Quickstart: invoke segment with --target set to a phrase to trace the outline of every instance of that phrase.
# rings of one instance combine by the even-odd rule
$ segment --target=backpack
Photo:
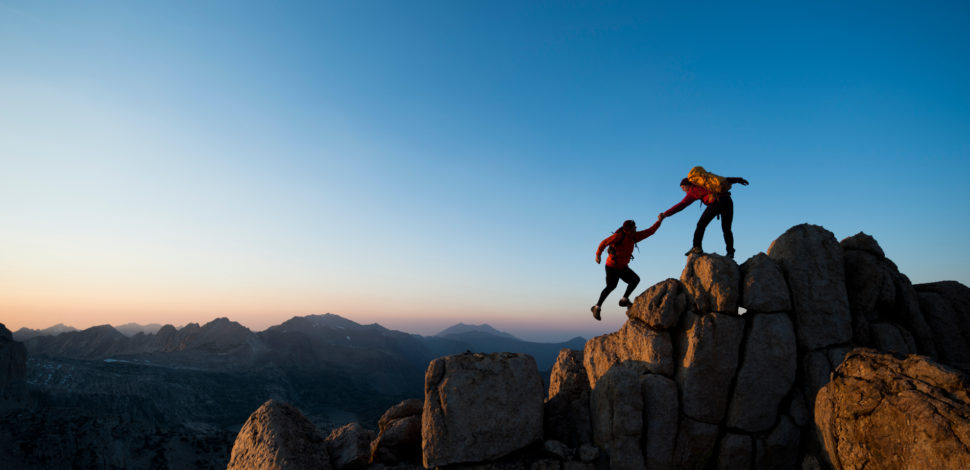
[[[690,182],[695,185],[703,188],[715,195],[727,192],[729,186],[726,178],[706,171],[702,166],[694,166],[689,172],[687,177]]]
[[[620,244],[620,242],[624,240],[626,236],[626,234],[623,230],[622,226],[613,233],[621,235],[617,237],[608,245],[607,251],[610,256],[615,256],[615,252],[616,250],[615,246]],[[635,243],[635,247],[639,252],[638,244],[639,243]],[[634,257],[631,253],[631,262],[633,258],[634,260]]]

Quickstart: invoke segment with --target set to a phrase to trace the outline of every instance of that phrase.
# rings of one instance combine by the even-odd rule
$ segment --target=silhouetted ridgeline
[[[426,369],[423,398],[393,407],[381,421],[379,435],[393,434],[398,446],[389,452],[375,432],[353,422],[322,439],[285,405],[271,400],[259,408],[233,446],[231,468],[284,468],[294,452],[327,468],[382,468],[567,469],[661,469],[970,468],[970,400],[966,373],[970,362],[970,288],[953,281],[912,286],[870,236],[861,233],[840,242],[824,228],[805,224],[791,228],[763,252],[741,264],[717,255],[691,255],[680,278],[664,280],[637,297],[621,330],[589,340],[582,350],[562,350],[545,393],[534,359],[521,353],[461,354],[434,359]],[[289,416],[265,427],[265,415]]]
[[[257,334],[225,318],[183,327],[126,325],[127,335],[106,324],[81,331],[62,325],[41,331],[21,329],[11,336],[25,339],[23,344],[15,342],[7,331],[3,355],[18,386],[5,386],[0,412],[12,411],[0,437],[0,461],[36,468],[66,468],[76,465],[91,468],[201,467],[224,468],[235,436],[251,411],[271,397],[298,406],[318,428],[326,430],[354,420],[373,427],[387,407],[423,392],[423,375],[429,361],[436,357],[469,350],[489,352],[509,349],[527,351],[541,358],[550,369],[560,348],[583,346],[582,337],[566,343],[548,344],[523,342],[504,335],[477,334],[474,330],[495,331],[486,325],[439,337],[425,337],[389,330],[378,325],[362,325],[331,314],[294,318]]]

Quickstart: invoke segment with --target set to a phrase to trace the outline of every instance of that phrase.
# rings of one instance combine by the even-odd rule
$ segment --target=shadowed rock
[[[672,341],[669,333],[652,329],[639,320],[629,319],[617,332],[593,338],[587,341],[583,357],[591,388],[595,388],[598,379],[616,364],[628,361],[639,363],[648,372],[657,373],[667,376],[672,376],[674,371]]]
[[[754,432],[769,430],[776,422],[778,406],[784,397],[789,393],[796,378],[797,358],[795,333],[790,319],[784,314],[763,314],[745,315],[752,325],[745,341],[744,352],[728,414],[727,426]]]
[[[21,343],[13,340],[12,334],[4,325],[0,323],[0,413],[13,409],[24,407],[29,403],[29,396],[25,380],[27,355],[25,346]]]
[[[685,287],[689,297],[693,299],[693,306],[699,312],[719,312],[736,313],[738,304],[740,272],[738,266],[732,259],[714,254],[702,254],[690,256],[681,277],[681,281]]]
[[[683,285],[676,279],[670,278],[651,287],[635,299],[633,305],[626,311],[629,318],[637,319],[653,329],[666,330],[676,326],[682,313],[686,311],[687,299]]]
[[[897,469],[932,468],[970,468],[970,396],[970,382],[964,375],[919,356],[899,358],[870,349],[856,349],[851,352],[836,372],[835,378],[818,393],[815,419],[828,456],[835,469],[868,468]]]
[[[353,422],[334,430],[326,439],[326,446],[331,463],[336,470],[351,470],[365,468],[370,460],[370,447],[375,435],[373,431],[365,428],[358,423]]]
[[[640,470],[644,468],[643,452],[641,446],[641,436],[643,428],[643,398],[640,381],[642,368],[623,364],[611,368],[599,381],[592,393],[593,427],[594,440],[597,445],[606,451],[609,456],[610,468],[618,470]]]
[[[549,393],[545,403],[544,425],[545,429],[545,438],[559,441],[574,448],[584,444],[592,443],[592,434],[590,410],[590,386],[583,360],[583,352],[564,348],[560,353],[550,375]]]
[[[252,414],[239,432],[232,450],[228,470],[258,469],[275,470],[327,469],[331,468],[323,437],[309,420],[296,408],[281,402],[269,400]]]
[[[832,233],[819,226],[802,224],[790,229],[772,243],[767,254],[780,265],[785,274],[792,296],[794,320],[800,349],[811,350],[835,344],[846,343],[852,339],[851,317],[846,290],[842,250]]]
[[[778,264],[764,253],[759,253],[739,266],[742,280],[740,306],[751,312],[763,312],[767,313],[780,312],[786,312],[791,310],[791,303],[789,290],[782,271]]]
[[[422,445],[424,466],[431,467],[466,462],[479,462],[498,458],[541,440],[543,433],[543,400],[545,393],[533,358],[527,355],[507,353],[487,354],[472,354],[468,353],[435,359],[429,366],[425,378],[425,396],[422,420]]]
[[[970,288],[952,280],[932,283],[914,285],[919,297],[919,306],[931,328],[940,361],[970,373]]]
[[[700,422],[686,417],[681,420],[677,436],[677,441],[675,453],[675,468],[700,470],[706,467],[713,457],[719,430],[717,425]]]
[[[918,353],[938,357],[932,333],[920,309],[917,294],[908,278],[900,273],[896,265],[886,258],[875,239],[861,232],[842,241],[847,291],[852,317],[853,341],[857,344],[903,354]]]
[[[774,469],[783,470],[795,468],[798,460],[798,455],[801,431],[788,416],[782,415],[777,424],[766,437],[757,439],[755,445],[755,468],[770,470]]]
[[[729,433],[722,438],[720,444],[718,453],[717,464],[718,470],[747,469],[751,467],[753,446],[751,437],[745,434],[739,434]]]
[[[423,401],[418,399],[410,399],[397,404],[386,411],[379,421],[379,434],[372,444],[370,462],[379,462],[390,465],[401,463],[410,463],[415,464],[421,462],[421,447],[422,431],[421,422],[423,410]]]
[[[677,386],[672,379],[656,374],[649,374],[641,380],[643,391],[643,423],[644,457],[647,468],[672,468],[673,460],[679,421],[679,402]]]
[[[696,420],[712,424],[719,423],[724,416],[728,403],[729,396],[726,391],[737,369],[739,350],[743,335],[744,319],[732,315],[713,313],[705,315],[698,315],[688,312],[684,317],[683,328],[678,343],[678,367],[675,378],[681,393],[683,413]]]

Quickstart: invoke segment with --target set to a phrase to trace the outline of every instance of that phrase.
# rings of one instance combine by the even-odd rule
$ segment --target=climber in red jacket
[[[633,256],[634,247],[637,243],[654,234],[661,224],[662,217],[658,217],[657,221],[648,229],[637,232],[634,220],[626,220],[620,229],[602,241],[597,248],[595,260],[597,264],[601,263],[601,255],[604,249],[609,246],[609,254],[605,265],[606,277],[606,286],[602,291],[598,301],[591,309],[593,316],[596,320],[601,320],[600,312],[602,304],[606,298],[617,286],[620,279],[627,283],[627,287],[623,296],[618,303],[622,307],[628,307],[633,304],[628,298],[640,281],[639,277],[628,265]]]
[[[728,187],[722,192],[715,194],[700,186],[694,185],[686,178],[682,179],[680,184],[681,188],[686,194],[684,199],[666,211],[660,214],[661,219],[677,213],[697,200],[701,200],[707,207],[702,214],[697,224],[693,237],[693,247],[684,255],[698,254],[702,253],[702,240],[707,226],[716,216],[720,216],[722,229],[726,247],[727,256],[733,259],[735,251],[733,234],[731,229],[733,218],[733,202],[731,198],[730,188],[735,182],[747,186],[749,182],[743,178],[731,177],[725,179]]]

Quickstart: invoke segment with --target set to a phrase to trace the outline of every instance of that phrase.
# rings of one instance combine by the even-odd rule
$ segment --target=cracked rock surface
[[[913,355],[902,358],[868,349],[859,348],[850,352],[836,371],[831,382],[820,390],[816,400],[815,420],[831,463],[835,469],[855,469],[870,468],[891,469],[970,468],[970,380],[955,370],[934,363],[924,357]]]

